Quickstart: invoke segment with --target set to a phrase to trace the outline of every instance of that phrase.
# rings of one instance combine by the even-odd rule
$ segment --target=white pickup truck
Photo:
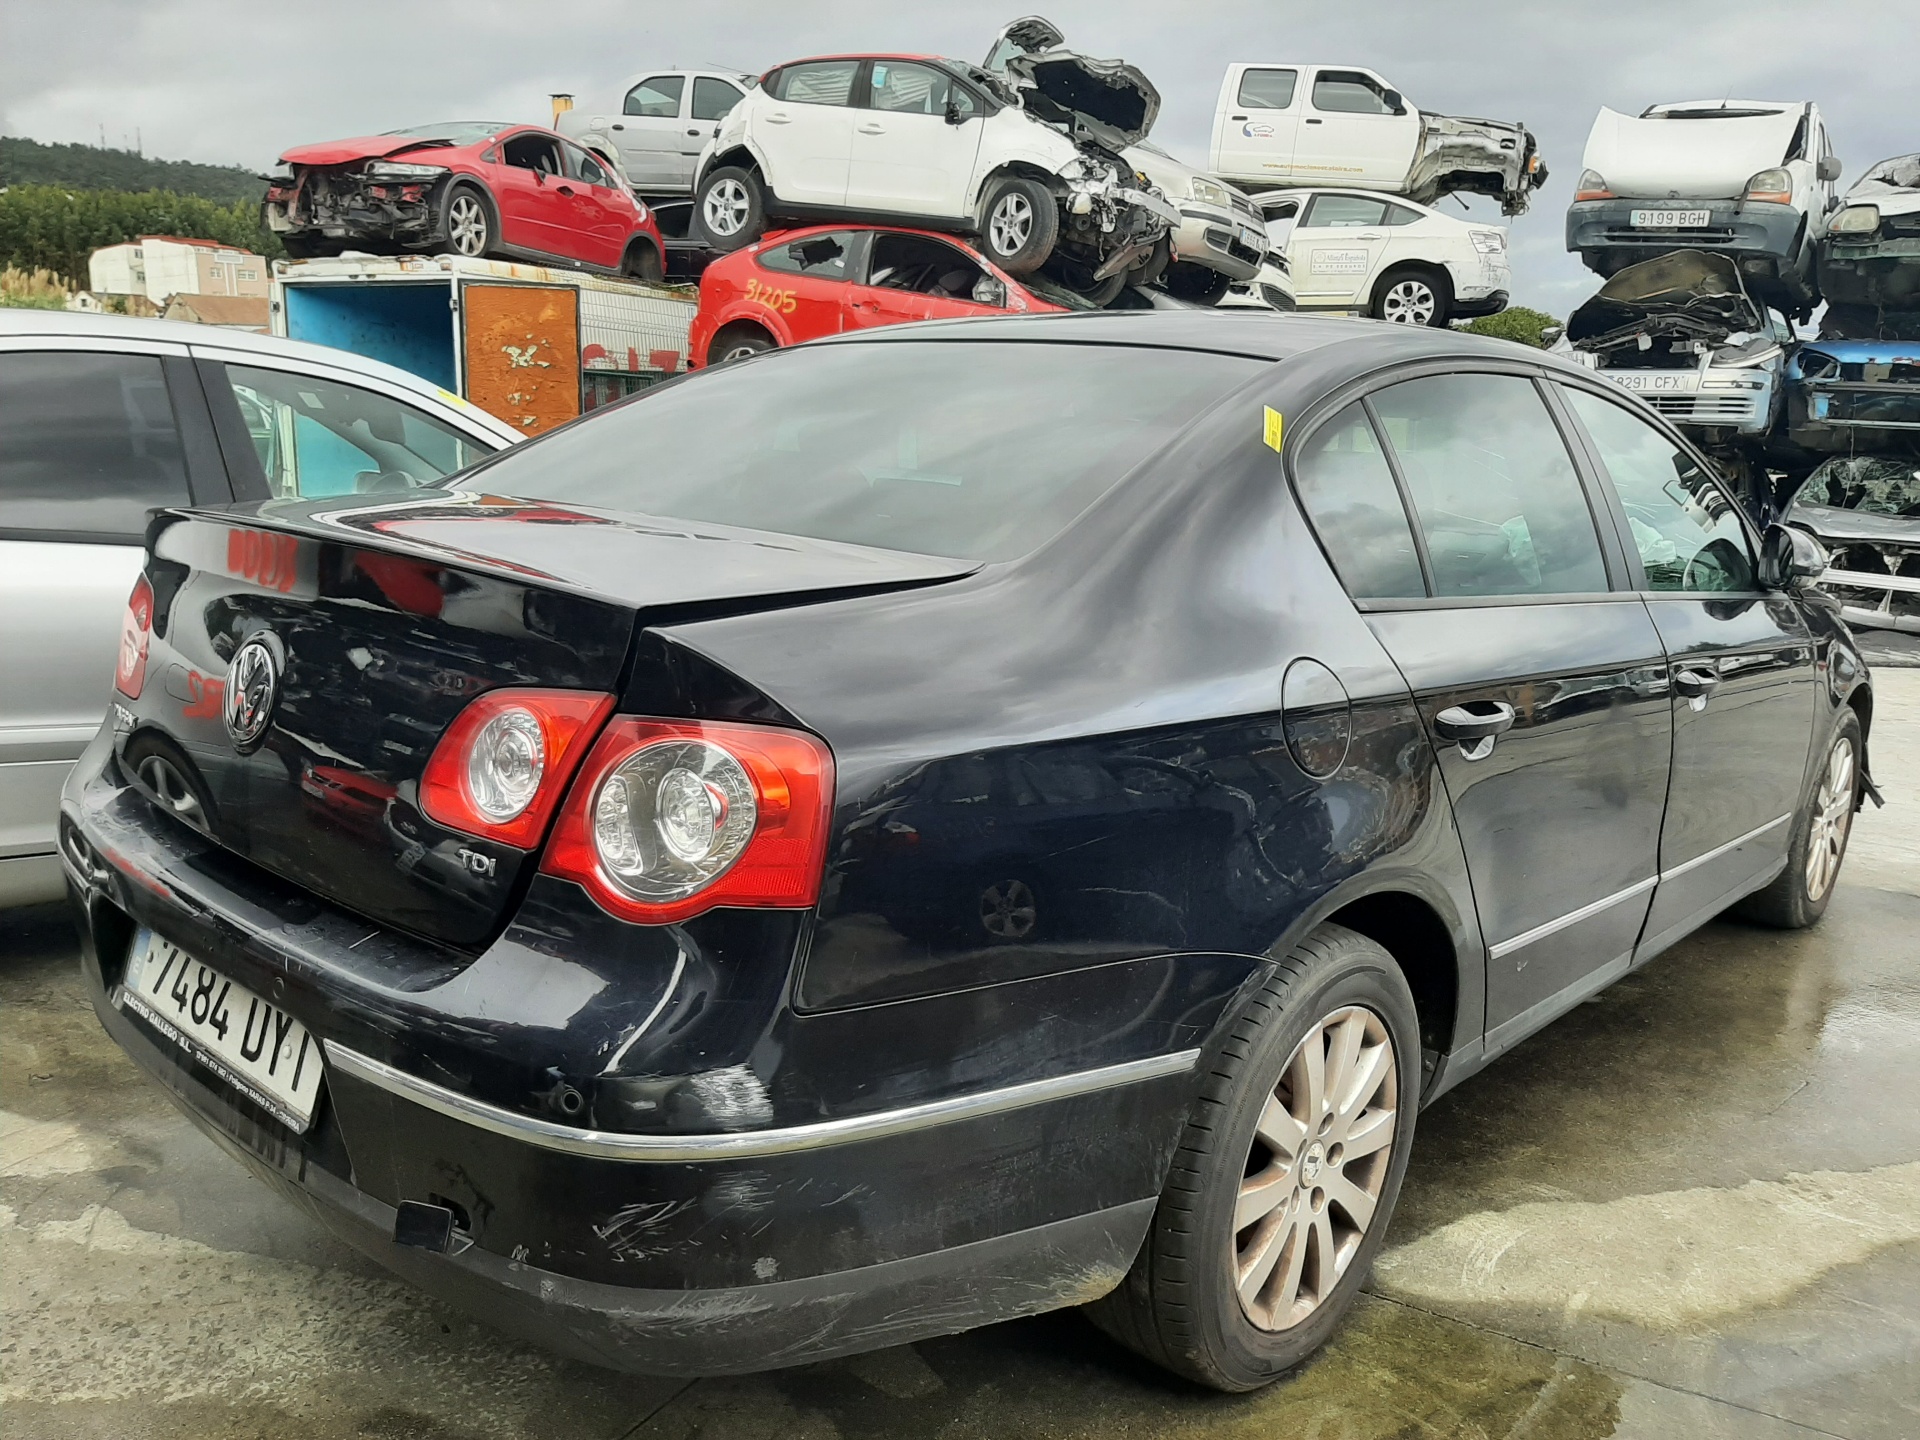
[[[1521,124],[1429,114],[1414,107],[1377,72],[1351,65],[1233,63],[1228,66],[1214,117],[1209,162],[1211,171],[1253,192],[1300,185],[1325,185],[1391,192],[1427,205],[1450,193],[1480,193],[1499,199],[1504,215],[1519,215],[1547,176],[1534,136]]]

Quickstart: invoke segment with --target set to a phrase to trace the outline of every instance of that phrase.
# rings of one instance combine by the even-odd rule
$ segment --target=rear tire
[[[700,236],[712,250],[726,254],[744,248],[760,238],[766,228],[766,192],[760,177],[751,170],[727,165],[712,172],[702,181],[696,198],[694,222]]]
[[[991,188],[981,211],[981,244],[991,260],[1010,276],[1020,277],[1035,273],[1052,255],[1059,235],[1058,207],[1050,190],[1038,181],[1018,175],[1001,177]]]
[[[1327,924],[1281,960],[1222,1031],[1223,1040],[1202,1064],[1200,1089],[1143,1246],[1122,1286],[1087,1308],[1091,1319],[1121,1343],[1170,1370],[1217,1389],[1240,1392],[1263,1386],[1305,1360],[1327,1340],[1351,1308],[1384,1237],[1410,1152],[1420,1083],[1419,1023],[1405,976],[1382,946],[1345,928]]]
[[[1229,276],[1219,271],[1190,262],[1174,262],[1165,270],[1164,283],[1167,292],[1178,299],[1205,306],[1215,306],[1227,294],[1232,282]]]
[[[1373,318],[1393,323],[1443,328],[1448,324],[1452,305],[1451,283],[1442,272],[1423,266],[1404,266],[1388,271],[1376,284],[1368,312]]]
[[[766,331],[751,323],[736,323],[721,330],[709,344],[706,363],[710,367],[746,358],[778,348],[777,343]]]
[[[1844,711],[1830,738],[1825,758],[1795,819],[1785,869],[1767,886],[1737,903],[1734,914],[1774,928],[1797,929],[1812,926],[1823,916],[1836,887],[1861,789],[1862,736],[1857,716],[1851,709]]]

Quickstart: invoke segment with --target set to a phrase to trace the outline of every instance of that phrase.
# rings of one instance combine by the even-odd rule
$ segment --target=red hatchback
[[[702,275],[700,307],[689,338],[690,366],[716,363],[849,330],[921,320],[1091,308],[1087,301],[1055,289],[1040,276],[1015,281],[966,244],[948,236],[906,229],[824,225],[768,235],[752,246],[712,262]]]
[[[283,153],[262,205],[262,219],[294,259],[358,250],[420,250],[555,263],[643,280],[658,280],[663,272],[661,234],[647,209],[601,160],[569,140],[542,128],[493,122],[454,122],[295,148]]]

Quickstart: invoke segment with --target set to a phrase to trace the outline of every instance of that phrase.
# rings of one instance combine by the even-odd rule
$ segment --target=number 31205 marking
[[[750,278],[747,283],[747,298],[781,313],[792,314],[796,307],[795,293],[790,290],[781,290],[766,286]]]

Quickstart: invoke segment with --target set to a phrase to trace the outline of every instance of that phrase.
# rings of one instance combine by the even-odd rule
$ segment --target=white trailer
[[[697,294],[691,288],[647,285],[558,268],[452,256],[349,256],[275,263],[271,293],[271,327],[274,334],[324,344],[396,365],[471,401],[524,434],[536,434],[686,369],[689,328],[697,309]]]

